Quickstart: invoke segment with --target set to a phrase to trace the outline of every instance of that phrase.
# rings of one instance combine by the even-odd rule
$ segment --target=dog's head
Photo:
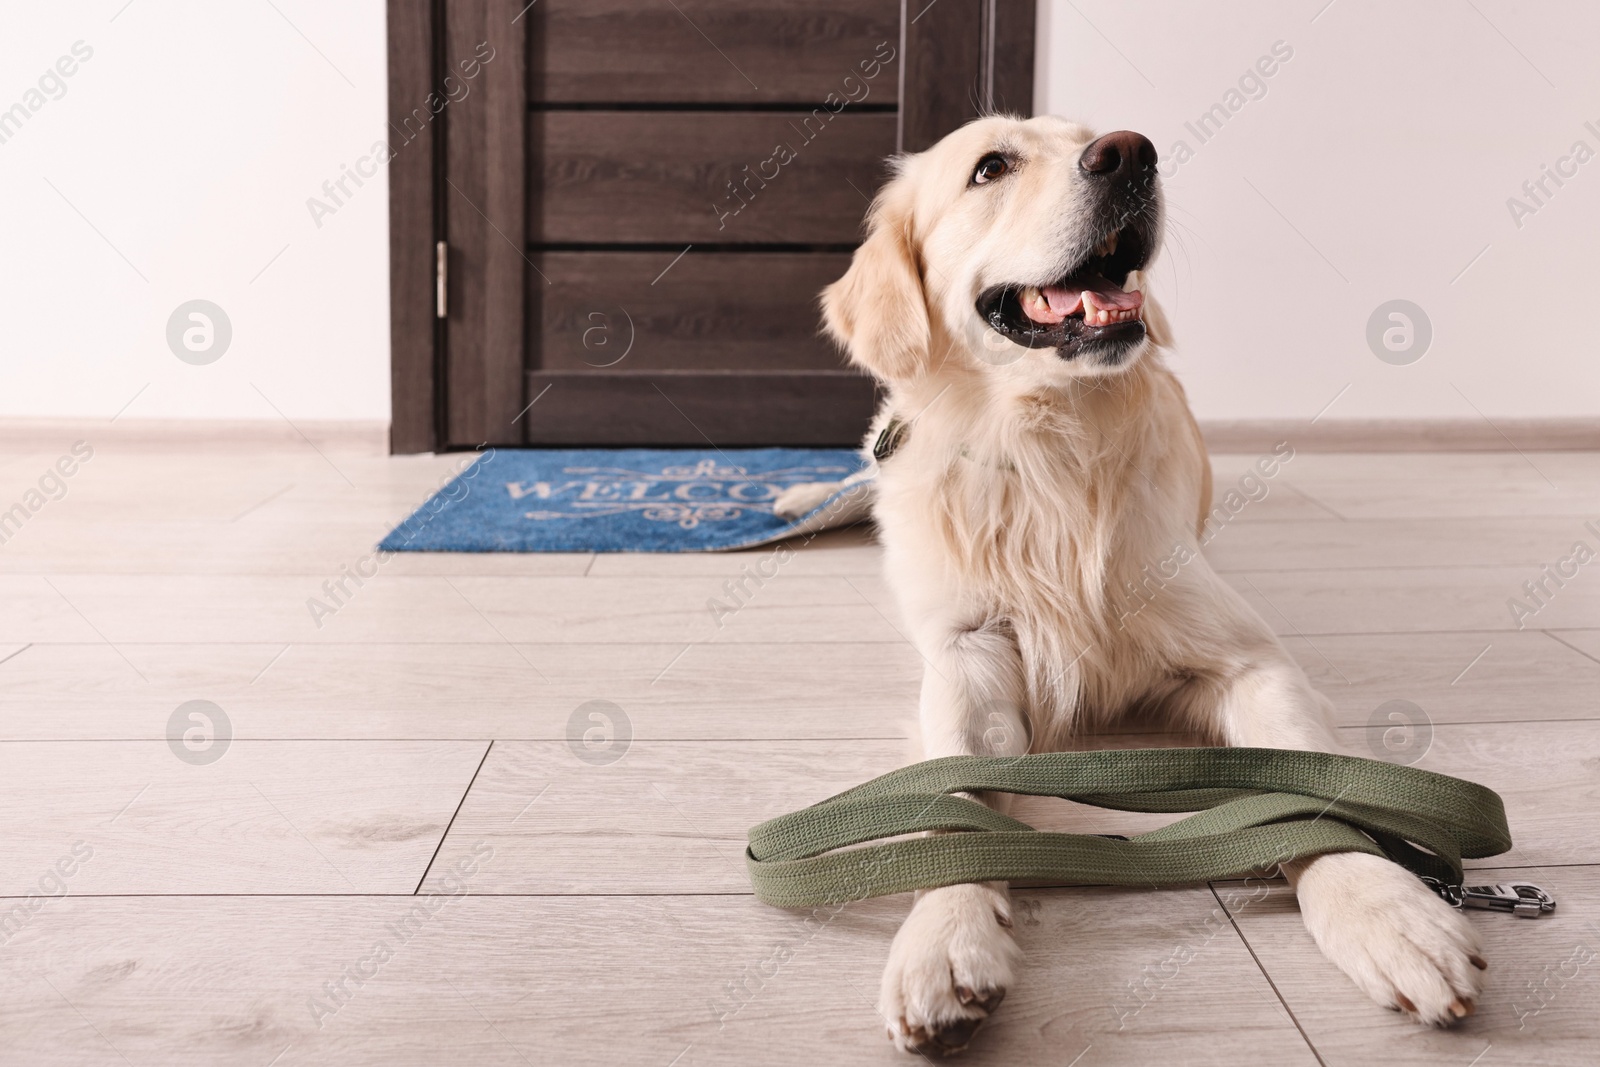
[[[846,274],[822,294],[826,326],[855,362],[883,379],[911,379],[948,359],[969,360],[1042,385],[1081,375],[1114,373],[1133,364],[1150,343],[1166,344],[1165,324],[1143,288],[1143,273],[1161,244],[1161,204],[1156,151],[1146,137],[1127,131],[1097,137],[1084,127],[1051,116],[1024,120],[995,117],[970,122],[923,153],[896,160],[896,175],[880,193],[868,216],[868,233]]]

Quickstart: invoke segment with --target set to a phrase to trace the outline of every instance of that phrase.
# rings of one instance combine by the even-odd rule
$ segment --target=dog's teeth
[[[1019,294],[1019,301],[1025,310],[1030,309],[1037,313],[1047,312],[1049,307],[1047,299],[1038,287],[1026,287]]]
[[[1142,308],[1125,308],[1113,306],[1109,307],[1101,306],[1097,294],[1091,290],[1084,290],[1081,297],[1084,310],[1084,323],[1088,326],[1104,326],[1116,322],[1138,320],[1142,318]]]
[[[1118,233],[1113,233],[1094,250],[1094,254],[1098,256],[1108,256],[1114,253],[1118,244]]]
[[[1084,320],[1087,325],[1101,325],[1108,321],[1108,312],[1098,306],[1092,291],[1086,290],[1082,293],[1082,300],[1084,311]]]

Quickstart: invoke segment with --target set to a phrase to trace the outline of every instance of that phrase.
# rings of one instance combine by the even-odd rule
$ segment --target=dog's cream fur
[[[1078,735],[1133,720],[1228,745],[1334,750],[1329,706],[1259,616],[1206,564],[1197,539],[1210,502],[1209,462],[1180,385],[1162,361],[1168,325],[1146,292],[1146,339],[1113,366],[1018,346],[990,329],[973,307],[980,291],[997,284],[1038,284],[1071,268],[1106,227],[1105,210],[1076,164],[1092,133],[1064,120],[987,118],[966,125],[924,153],[906,158],[872,207],[868,235],[846,275],[823,294],[827,328],[854,360],[886,384],[889,398],[868,443],[892,414],[910,425],[903,445],[880,466],[875,511],[891,586],[910,634],[927,663],[919,708],[925,757],[1067,749]],[[1401,867],[1365,854],[1338,854],[1284,865],[1309,929],[1324,953],[1375,1000],[1439,1025],[1470,1012],[1481,987],[1479,944],[1468,923]],[[900,1048],[951,1051],[963,1047],[1013,981],[1017,959],[1005,885],[965,885],[920,893],[890,952],[879,1005]],[[997,149],[1013,157],[1012,171],[987,185],[970,182],[978,160]],[[1151,571],[1163,576],[1155,595],[1130,596],[1130,582],[1148,591]],[[1160,212],[1154,190],[1145,209]]]

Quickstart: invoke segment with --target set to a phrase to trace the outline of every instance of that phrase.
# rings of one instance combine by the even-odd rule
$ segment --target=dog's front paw
[[[1425,1024],[1444,1026],[1472,1013],[1482,988],[1485,964],[1478,939],[1466,917],[1443,901],[1410,872],[1380,857],[1361,853],[1337,853],[1310,860],[1300,872],[1295,884],[1305,924],[1324,954],[1377,1003],[1397,1009]]]
[[[893,941],[881,988],[879,1009],[887,1023],[890,1037],[902,1051],[954,1053],[961,1051],[1005,996],[1019,951],[1008,930],[1012,923],[1006,891],[986,885],[968,884],[931,890],[921,895]]]
[[[810,513],[841,489],[842,485],[838,482],[812,482],[793,485],[781,492],[774,500],[773,507],[774,514],[781,518],[796,519]]]

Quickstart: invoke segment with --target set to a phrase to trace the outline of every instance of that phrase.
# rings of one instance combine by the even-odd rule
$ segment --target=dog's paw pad
[[[880,1007],[890,1037],[902,1051],[949,1054],[963,1050],[1004,999],[1018,951],[1008,931],[1000,924],[999,916],[1005,914],[1002,895],[987,886],[968,885],[942,888],[922,895],[894,940],[881,988]]]
[[[961,1018],[931,1029],[921,1026],[909,1026],[904,1019],[900,1021],[902,1041],[896,1042],[907,1051],[923,1052],[938,1052],[946,1055],[964,1051],[985,1020],[981,1018]]]
[[[792,520],[797,519],[813,511],[840,489],[840,483],[834,482],[798,483],[784,490],[775,498],[772,506],[774,514],[779,517]]]
[[[1306,925],[1325,954],[1378,1003],[1393,1006],[1425,1025],[1448,1026],[1473,1014],[1486,967],[1476,935],[1466,917],[1440,899],[1410,873],[1380,857],[1345,852],[1316,859],[1299,878],[1298,892]]]
[[[992,988],[976,992],[963,985],[958,984],[955,988],[958,1000],[964,1005],[975,1005],[987,1013],[991,1013],[996,1010],[1006,995],[1006,990],[1002,988]]]

